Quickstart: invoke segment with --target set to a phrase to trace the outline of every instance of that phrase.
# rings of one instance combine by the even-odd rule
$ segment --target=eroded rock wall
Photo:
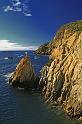
[[[81,31],[77,32],[72,32],[67,30],[67,29],[63,31],[63,33],[59,36],[61,37],[55,37],[53,40],[55,45],[50,58],[52,59],[51,65],[49,66],[45,66],[42,68],[40,82],[39,81],[39,86],[42,90],[42,92],[44,95],[47,101],[50,102],[61,104],[66,112],[66,113],[72,117],[78,117],[82,116],[82,33]]]

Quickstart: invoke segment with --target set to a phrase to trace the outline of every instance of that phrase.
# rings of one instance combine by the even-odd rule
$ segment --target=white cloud
[[[38,46],[24,46],[20,44],[12,42],[9,40],[0,40],[0,51],[6,51],[10,50],[8,51],[13,50],[36,50]]]
[[[32,14],[30,13],[24,13],[25,16],[32,16]]]
[[[18,12],[22,12],[20,13],[24,14],[24,16],[32,16],[30,9],[29,11],[28,2],[30,0],[25,0],[21,2],[21,0],[8,0],[8,4],[5,5],[5,3],[4,6],[2,6],[3,11],[6,12],[13,11]],[[2,2],[4,3],[6,2]],[[3,1],[4,1],[4,0],[3,0]]]
[[[12,11],[14,9],[8,5],[4,10],[4,12]]]
[[[21,5],[21,2],[18,0],[12,0],[12,2],[13,6],[17,6]]]

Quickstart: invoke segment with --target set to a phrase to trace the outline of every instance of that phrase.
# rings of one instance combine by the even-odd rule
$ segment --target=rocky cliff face
[[[56,35],[52,41],[54,42],[49,43],[49,45],[52,44],[53,48],[51,54],[51,62],[49,66],[47,66],[47,65],[42,68],[40,81],[39,82],[39,86],[47,101],[56,104],[61,104],[68,115],[72,117],[82,117],[82,21],[78,21],[78,22],[71,23],[66,25],[59,30]]]
[[[25,57],[21,59],[21,60],[17,66],[15,71],[12,75],[9,80],[9,83],[15,87],[19,87],[28,89],[31,88],[36,88],[38,84],[38,80],[36,76],[33,68],[29,58],[30,57],[26,56]]]

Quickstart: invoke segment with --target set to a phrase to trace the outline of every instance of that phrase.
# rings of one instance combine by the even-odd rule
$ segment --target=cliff
[[[36,50],[36,54],[50,55],[55,47],[58,45],[56,43],[55,45],[55,40],[56,42],[59,38],[60,40],[60,36],[62,39],[64,31],[65,30],[67,30],[69,36],[71,31],[71,33],[82,31],[82,20],[81,20],[79,21],[78,21],[66,24],[63,26],[61,26],[61,27],[52,40],[48,43],[46,43],[42,45]]]
[[[9,80],[9,82],[12,86],[17,87],[28,89],[36,88],[38,84],[38,76],[37,78],[33,68],[30,60],[28,56],[27,55],[23,58],[22,58],[17,66],[15,71],[12,75]]]
[[[40,90],[41,90],[47,101],[48,102],[55,104],[59,104],[62,105],[66,113],[71,117],[75,117],[82,118],[82,21],[78,21],[76,22],[75,22],[67,24],[60,28],[56,35],[53,39],[48,45],[49,49],[52,49],[50,53],[51,53],[50,58],[50,63],[42,68],[41,73],[41,75],[39,83]]]

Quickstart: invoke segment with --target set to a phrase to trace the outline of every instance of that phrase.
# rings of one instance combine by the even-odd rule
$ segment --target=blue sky
[[[30,49],[35,49],[40,45],[46,42],[48,42],[52,39],[56,32],[59,28],[62,25],[73,21],[82,19],[82,1],[80,0],[68,0],[70,1],[62,0],[0,0],[0,50],[5,50]]]

